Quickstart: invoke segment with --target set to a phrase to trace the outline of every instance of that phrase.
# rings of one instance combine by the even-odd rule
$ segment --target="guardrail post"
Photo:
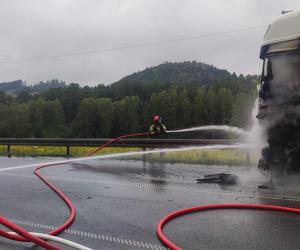
[[[146,154],[143,154],[142,157],[143,164],[144,163],[146,162]],[[142,151],[146,151],[146,147],[145,149],[143,146]]]
[[[11,145],[7,145],[7,150],[8,158],[10,158],[11,157],[10,146]]]
[[[246,156],[246,160],[247,166],[250,166],[250,155],[249,151],[247,151]]]
[[[70,146],[68,146],[70,145],[66,146],[67,154],[67,156],[70,156]]]

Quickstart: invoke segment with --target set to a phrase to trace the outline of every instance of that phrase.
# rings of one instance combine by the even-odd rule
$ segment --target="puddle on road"
[[[166,171],[165,166],[167,164],[155,163],[144,163],[132,161],[120,161],[111,160],[103,162],[99,163],[98,161],[97,166],[95,163],[91,164],[72,163],[70,171],[79,171],[90,172],[95,173],[99,175],[103,174],[120,178],[120,177],[127,178],[145,179],[154,185],[154,189],[156,189],[156,186],[166,186],[168,181],[166,180],[174,179],[174,174],[170,171]],[[164,190],[158,187],[156,191],[160,191]]]

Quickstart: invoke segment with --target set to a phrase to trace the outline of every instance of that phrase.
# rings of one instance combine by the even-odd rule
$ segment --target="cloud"
[[[268,24],[279,15],[282,9],[300,9],[300,2],[293,0],[263,0],[230,0],[226,1],[216,0],[207,1],[191,0],[118,0],[46,0],[42,1],[38,0],[19,1],[15,0],[2,0],[0,12],[0,61],[5,61],[29,58],[49,57],[57,55],[89,51],[178,38],[194,35],[208,34]],[[190,40],[152,46],[116,51],[45,60],[2,64],[0,68],[0,82],[18,79],[23,79],[32,83],[42,80],[57,78],[72,82],[79,82],[83,84],[94,85],[100,83],[111,83],[130,73],[167,61],[173,61],[194,60],[211,64],[239,73],[260,73],[259,49],[265,29],[260,29],[246,32],[242,32],[203,39]]]

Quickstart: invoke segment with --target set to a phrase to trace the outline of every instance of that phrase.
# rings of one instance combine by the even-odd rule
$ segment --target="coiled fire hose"
[[[12,240],[31,242],[49,250],[60,250],[62,249],[44,240],[52,240],[63,244],[67,242],[76,249],[82,249],[86,250],[90,249],[80,245],[54,236],[58,234],[71,225],[75,218],[76,213],[75,208],[71,201],[67,197],[66,195],[44,176],[40,174],[39,170],[47,167],[64,164],[65,163],[49,163],[51,164],[42,165],[35,169],[34,173],[60,197],[70,209],[69,216],[65,223],[54,230],[49,232],[48,235],[36,233],[30,233],[6,219],[6,218],[0,215],[0,224],[14,231],[16,233],[11,233],[0,230],[0,235]],[[177,217],[191,213],[199,212],[208,210],[223,209],[242,209],[263,210],[276,211],[300,214],[300,209],[296,208],[259,204],[212,204],[208,205],[204,205],[181,209],[173,212],[164,217],[158,224],[156,230],[157,236],[165,246],[172,250],[183,250],[181,248],[167,238],[163,231],[163,228],[166,223]],[[91,156],[110,144],[121,139],[132,137],[143,136],[149,135],[147,131],[143,133],[140,133],[124,135],[113,139],[109,141],[87,155],[87,156]]]
[[[189,214],[190,213],[194,213],[208,210],[225,209],[241,209],[262,210],[277,211],[284,212],[300,214],[300,209],[296,208],[269,205],[257,204],[212,204],[208,205],[204,205],[191,207],[175,211],[169,214],[162,219],[157,226],[156,231],[158,237],[165,246],[172,250],[182,250],[182,248],[181,248],[167,238],[165,234],[163,232],[163,228],[166,223],[177,217]]]

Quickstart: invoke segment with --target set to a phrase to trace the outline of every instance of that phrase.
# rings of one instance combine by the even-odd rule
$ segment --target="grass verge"
[[[127,157],[121,159],[126,160],[142,160],[150,162],[173,163],[199,164],[212,165],[256,165],[258,161],[258,154],[254,152],[249,152],[233,150],[193,150],[191,151],[173,152],[149,154],[143,156],[141,155]],[[33,157],[38,156],[62,157],[66,156],[66,147],[57,147],[35,146],[11,146],[11,156],[24,157],[29,156]],[[97,154],[110,154],[127,152],[140,151],[140,148],[109,147],[102,150]],[[83,156],[95,149],[94,147],[70,147],[70,155],[73,157]],[[0,146],[0,155],[7,156],[7,150],[6,146]]]
[[[53,157],[65,157],[67,153],[66,147],[58,147],[52,146],[54,147],[42,146],[11,146],[10,150],[11,154],[11,156],[22,157],[29,157],[27,156],[33,157],[40,156],[44,157],[48,156]],[[85,156],[86,155],[96,149],[94,148],[96,147],[70,147],[70,156],[73,157]],[[113,147],[109,147],[102,149],[98,154],[108,154],[128,152],[134,151],[138,151],[140,149],[136,148]],[[5,156],[7,156],[7,147],[5,146],[0,146],[0,155]]]

